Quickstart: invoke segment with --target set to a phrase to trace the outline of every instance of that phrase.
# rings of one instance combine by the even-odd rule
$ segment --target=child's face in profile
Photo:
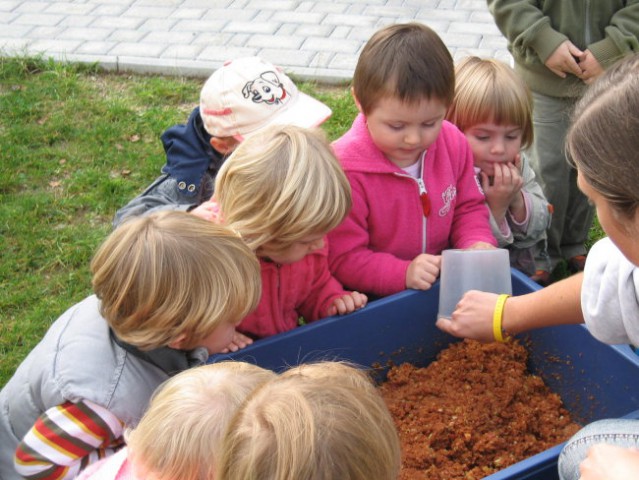
[[[381,150],[388,159],[400,168],[405,168],[417,162],[422,154],[438,137],[447,109],[446,105],[439,99],[435,98],[429,99],[425,98],[415,103],[406,103],[395,97],[384,97],[379,100],[373,109],[366,117],[369,132],[375,145]]]
[[[482,123],[466,129],[465,135],[471,147],[474,158],[474,165],[489,176],[493,176],[495,169],[494,167],[496,163],[513,163],[517,154],[521,151],[522,129],[514,125],[499,125],[492,123]]]
[[[287,247],[282,248],[275,244],[271,243],[267,243],[257,249],[257,256],[267,258],[276,263],[281,264],[290,264],[299,261],[309,254],[324,247],[325,244],[324,239],[326,233],[310,235],[303,238]]]
[[[232,341],[235,333],[235,329],[236,325],[230,322],[221,322],[210,334],[197,342],[197,347],[203,347],[207,349],[209,354],[210,355],[221,352],[227,348]]]

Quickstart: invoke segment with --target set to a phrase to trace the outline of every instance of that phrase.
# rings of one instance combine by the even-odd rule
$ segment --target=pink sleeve
[[[326,247],[321,251],[308,255],[308,266],[311,270],[311,278],[312,284],[310,290],[313,293],[303,300],[299,307],[299,312],[307,321],[311,322],[328,316],[328,310],[335,299],[348,293],[329,271],[327,253],[328,255],[328,246],[324,246]]]
[[[336,278],[347,288],[361,292],[384,296],[399,292],[406,288],[406,274],[410,261],[400,259],[390,253],[376,252],[368,248],[369,242],[369,225],[367,224],[368,206],[364,198],[363,190],[359,182],[349,177],[351,184],[353,203],[350,213],[338,227],[329,233],[329,265]]]

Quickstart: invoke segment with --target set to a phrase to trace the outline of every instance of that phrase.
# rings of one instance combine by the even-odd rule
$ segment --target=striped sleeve
[[[75,403],[68,402],[49,409],[41,415],[19,445],[15,454],[15,467],[17,472],[27,480],[63,480],[75,478],[82,469],[91,463],[110,455],[123,445],[123,425],[118,418],[105,408],[86,400]]]

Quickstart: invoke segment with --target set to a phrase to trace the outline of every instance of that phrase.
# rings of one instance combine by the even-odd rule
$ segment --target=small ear
[[[362,109],[361,104],[355,94],[353,87],[351,87],[351,95],[360,113],[363,113]]]
[[[178,350],[183,350],[184,348],[186,337],[186,333],[185,335],[184,333],[180,335],[174,340],[168,344],[168,347]]]
[[[222,155],[226,155],[231,153],[235,149],[239,143],[239,141],[233,137],[211,137],[210,142],[211,146]]]

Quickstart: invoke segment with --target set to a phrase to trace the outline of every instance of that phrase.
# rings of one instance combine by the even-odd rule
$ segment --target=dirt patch
[[[486,344],[467,340],[452,345],[440,353],[435,361],[425,368],[417,368],[407,363],[390,369],[387,381],[379,387],[397,426],[402,444],[402,471],[399,480],[427,479],[431,480],[480,479],[565,441],[581,427],[572,421],[559,396],[551,391],[540,377],[530,374],[527,368],[527,350],[518,343],[500,344],[496,343]]]

